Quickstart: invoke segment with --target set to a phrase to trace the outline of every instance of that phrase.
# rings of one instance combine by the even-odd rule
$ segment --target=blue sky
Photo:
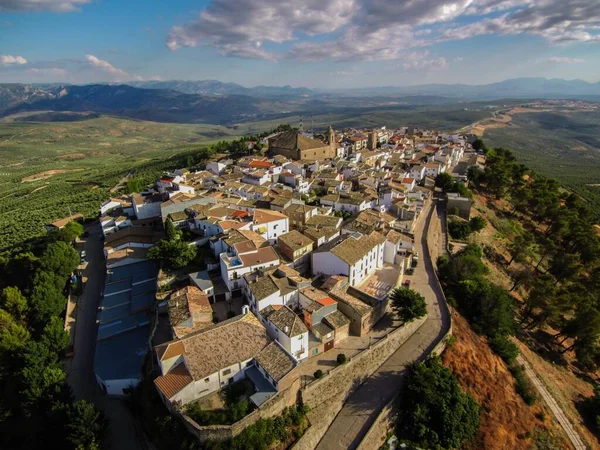
[[[434,0],[205,0],[201,1],[181,0],[0,0],[0,82],[48,82],[81,83],[108,81],[187,79],[191,80],[214,79],[239,83],[246,86],[267,85],[292,85],[324,88],[445,83],[483,84],[516,77],[539,76],[600,81],[600,0],[463,0],[446,2]]]

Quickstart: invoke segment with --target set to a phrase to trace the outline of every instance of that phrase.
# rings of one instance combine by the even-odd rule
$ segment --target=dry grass
[[[528,407],[514,389],[514,380],[504,362],[491,351],[485,338],[477,335],[470,327],[464,318],[453,311],[453,333],[456,338],[455,343],[442,354],[443,363],[457,376],[463,389],[474,397],[481,404],[480,426],[477,436],[463,448],[470,449],[502,450],[507,449],[527,449],[531,446],[534,430],[539,427],[558,431],[558,425],[551,420],[551,415],[544,405],[538,404]],[[565,440],[563,448],[569,448],[569,444]]]
[[[593,386],[588,382],[578,377],[566,368],[547,361],[532,351],[523,343],[515,339],[515,342],[518,346],[523,356],[531,365],[541,380],[572,423],[582,438],[590,448],[600,448],[600,443],[598,440],[583,423],[581,416],[576,408],[576,404],[584,398],[592,396],[594,392]]]
[[[21,178],[21,182],[31,182],[43,180],[49,178],[54,175],[80,171],[84,169],[54,169],[45,171],[32,175]]]

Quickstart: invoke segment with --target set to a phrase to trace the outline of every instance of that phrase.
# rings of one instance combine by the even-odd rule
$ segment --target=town
[[[430,315],[437,320],[422,344],[438,343],[449,331],[448,311],[439,286],[430,286],[430,271],[422,261],[430,257],[422,243],[426,217],[440,203],[468,220],[472,201],[456,192],[441,196],[435,186],[438,175],[448,173],[457,186],[466,183],[469,167],[485,165],[485,157],[470,146],[475,137],[413,128],[329,130],[322,134],[303,131],[302,127],[270,134],[257,142],[247,141],[248,155],[235,159],[226,154],[214,155],[199,172],[180,169],[163,175],[151,186],[133,194],[112,198],[100,206],[100,221],[80,247],[84,297],[101,296],[96,318],[94,370],[98,384],[108,396],[126,396],[148,373],[143,361],[152,360],[155,388],[168,409],[185,420],[200,441],[234,437],[239,427],[219,436],[194,421],[192,410],[224,410],[221,391],[235,386],[249,399],[240,418],[273,416],[295,402],[298,391],[327,377],[337,365],[359,357],[391,335],[393,344],[366,368],[370,374],[425,323],[424,318],[407,325],[391,314],[390,293],[396,286],[411,287],[425,294]],[[74,216],[53,223],[49,228],[60,228],[78,217]]]

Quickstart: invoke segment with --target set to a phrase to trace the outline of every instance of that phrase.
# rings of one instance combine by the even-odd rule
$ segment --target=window
[[[204,382],[207,383],[210,381],[210,378],[208,377],[204,379]]]
[[[227,369],[223,371],[222,370],[222,375],[225,376],[231,374],[231,369]]]

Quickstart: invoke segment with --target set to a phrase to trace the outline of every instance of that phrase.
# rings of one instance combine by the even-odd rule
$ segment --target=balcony
[[[220,254],[221,259],[225,264],[228,269],[230,269],[238,267],[243,265],[242,261],[240,259],[237,255],[229,253],[221,253],[221,256]]]

